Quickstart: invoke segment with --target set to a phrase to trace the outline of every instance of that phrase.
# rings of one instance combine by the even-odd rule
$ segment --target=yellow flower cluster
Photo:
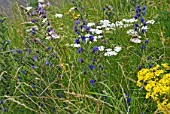
[[[164,64],[154,66],[153,68],[149,69],[144,68],[139,71],[137,75],[138,78],[137,85],[139,87],[145,86],[144,87],[147,92],[146,95],[146,99],[148,98],[152,98],[157,104],[158,109],[164,113],[165,114],[170,114],[170,74],[169,69],[170,71],[170,66],[166,63],[162,63]]]

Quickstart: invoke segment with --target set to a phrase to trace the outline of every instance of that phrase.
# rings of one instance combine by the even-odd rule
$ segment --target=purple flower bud
[[[77,60],[81,63],[83,63],[85,61],[81,58],[80,58]]]
[[[100,49],[96,46],[93,48],[93,53],[94,53]]]

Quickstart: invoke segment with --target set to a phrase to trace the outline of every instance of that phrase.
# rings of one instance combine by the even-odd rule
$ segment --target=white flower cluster
[[[112,48],[105,49],[105,47],[104,46],[100,46],[99,49],[99,51],[105,51],[104,56],[116,56],[118,53],[119,52],[122,50],[122,47],[118,46],[114,47],[114,50],[110,49]]]

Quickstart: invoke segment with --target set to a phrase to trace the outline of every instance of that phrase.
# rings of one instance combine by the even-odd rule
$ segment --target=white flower
[[[81,47],[81,45],[79,44],[72,44],[69,46],[76,47]]]
[[[105,53],[104,52],[104,56],[111,56],[116,55],[118,54],[114,51],[110,51]]]
[[[94,26],[96,24],[94,23],[88,23],[87,26],[90,27]]]
[[[97,29],[95,30],[96,34],[100,34],[104,31],[100,30]]]
[[[90,33],[91,31],[93,35],[94,34],[96,30],[97,29],[90,29]]]
[[[115,25],[121,27],[123,25],[122,21],[117,21],[116,20]]]
[[[103,46],[98,47],[99,49],[99,51],[104,51],[105,47]]]
[[[110,48],[106,49],[106,51],[113,51],[111,50],[113,49]]]
[[[99,29],[103,28],[100,26],[95,27],[98,29]]]
[[[62,18],[63,14],[56,14],[55,17],[58,18]]]
[[[37,1],[43,3],[45,1],[43,0],[39,0]]]
[[[27,12],[28,11],[32,9],[32,7],[26,7]]]
[[[134,18],[130,18],[132,19],[123,19],[122,21],[129,23],[137,22],[138,20]]]
[[[118,46],[117,45],[114,49],[115,52],[120,52],[122,49],[122,47]]]
[[[154,24],[156,22],[153,20],[148,20],[146,23]]]
[[[148,28],[148,26],[142,26],[141,30],[142,29],[143,29],[147,30]]]
[[[48,18],[43,19],[42,23],[43,22],[44,24],[47,20],[47,19]]]
[[[91,34],[86,34],[85,37],[89,37],[90,35]]]
[[[133,25],[134,24],[124,24],[123,27],[125,28]]]
[[[69,9],[69,12],[73,11],[75,8],[76,7],[73,7]]]
[[[51,35],[53,39],[56,39],[61,37],[57,34],[53,34]]]
[[[103,37],[104,36],[100,35],[98,37],[99,39]]]
[[[137,35],[138,33],[139,32],[132,30],[134,29],[131,29],[127,31],[127,34],[133,35]]]
[[[114,23],[111,23],[110,27],[112,28],[116,26]]]
[[[132,40],[131,38],[131,42],[136,43],[141,43],[141,40],[137,38],[133,38]]]
[[[105,27],[110,26],[110,21],[108,20],[100,20],[100,24],[103,26],[101,27]]]
[[[94,42],[97,41],[97,36],[94,36]]]

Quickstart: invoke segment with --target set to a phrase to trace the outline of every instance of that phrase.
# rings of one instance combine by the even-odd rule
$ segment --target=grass
[[[161,110],[157,110],[157,105],[151,98],[145,99],[146,91],[143,86],[140,88],[136,86],[138,69],[138,67],[147,68],[151,65],[154,66],[157,64],[165,63],[170,63],[170,43],[169,28],[168,13],[170,6],[167,0],[158,1],[154,0],[150,1],[137,0],[136,4],[133,0],[126,1],[108,0],[104,2],[100,0],[89,0],[83,1],[79,0],[75,0],[76,5],[68,1],[67,3],[63,2],[57,3],[57,7],[53,5],[44,8],[51,26],[60,37],[59,39],[51,40],[46,40],[48,26],[45,24],[42,28],[41,24],[42,18],[38,18],[38,15],[30,17],[18,3],[13,4],[13,9],[12,18],[8,18],[2,23],[0,23],[2,35],[1,34],[0,67],[0,87],[0,101],[1,99],[0,112],[3,114],[7,113],[11,114],[15,113],[19,114],[22,113],[26,114],[47,113],[47,114],[54,113],[60,114],[61,113],[68,114],[72,113],[79,114],[142,114],[162,114]],[[113,11],[109,10],[108,13],[114,12],[114,15],[108,20],[113,23],[114,23],[123,19],[129,19],[134,17],[135,13],[135,7],[138,3],[142,7],[147,6],[146,15],[143,16],[146,21],[152,19],[156,21],[154,24],[148,24],[148,29],[146,34],[138,33],[142,36],[141,43],[136,44],[130,41],[133,36],[127,34],[128,29],[134,29],[133,25],[126,28],[115,27],[116,30],[107,31],[103,28],[102,38],[95,42],[88,42],[84,43],[79,40],[84,52],[78,53],[77,51],[79,48],[68,46],[65,44],[73,44],[75,39],[79,37],[73,29],[75,20],[74,17],[79,14],[82,18],[87,20],[87,23],[92,22],[96,23],[91,29],[96,27],[97,24],[99,25],[100,21],[109,17],[104,12],[106,12],[108,7],[112,6],[114,9]],[[115,56],[104,56],[105,52],[97,50],[95,53],[92,52],[95,46],[102,46],[113,49],[118,45],[123,49]],[[37,30],[35,35],[31,35],[30,32],[25,31],[33,26],[38,26],[39,29]],[[70,13],[67,13],[71,7],[77,7],[78,10],[74,10]],[[63,18],[56,18],[55,13],[63,14]],[[37,19],[38,23],[28,23],[32,19]],[[93,65],[94,69],[90,71],[89,65]],[[86,32],[81,32],[80,35],[86,35]],[[141,46],[147,46],[143,51]],[[147,39],[149,39],[149,44],[145,43]],[[84,62],[79,62],[80,57]],[[42,41],[38,43],[38,37]],[[85,5],[85,10],[79,10],[84,7]],[[149,55],[152,59],[147,59]],[[35,3],[31,4],[36,7]],[[79,22],[82,23],[81,17]],[[83,73],[85,69],[87,73]],[[103,11],[102,8],[106,9]]]

